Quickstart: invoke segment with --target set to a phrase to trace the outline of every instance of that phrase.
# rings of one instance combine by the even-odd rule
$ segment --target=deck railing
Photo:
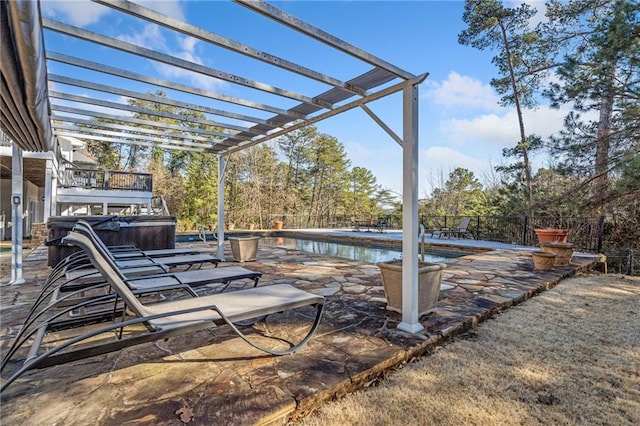
[[[102,189],[107,190],[142,191],[152,192],[152,174],[87,169],[77,168],[68,168],[63,171],[61,182],[62,187],[75,188]]]

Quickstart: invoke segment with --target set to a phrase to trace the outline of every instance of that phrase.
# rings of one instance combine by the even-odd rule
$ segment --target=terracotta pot
[[[535,232],[538,238],[538,243],[551,242],[559,242],[566,243],[568,236],[568,230],[564,229],[545,228],[543,229],[535,229]]]
[[[275,229],[277,230],[281,230],[283,227],[283,222],[281,221],[276,220],[273,224]]]
[[[439,295],[440,287],[443,275],[443,271],[446,265],[441,263],[437,263],[419,262],[418,267],[418,301],[419,315],[421,316],[434,311]],[[381,273],[385,293],[387,300],[387,310],[402,313],[402,260],[395,260],[388,262],[381,262],[377,263]]]
[[[573,253],[573,244],[569,243],[553,242],[548,242],[546,243],[541,243],[540,247],[542,251],[548,252],[556,254],[554,266],[566,266],[570,264]]]
[[[538,251],[533,251],[532,255],[534,266],[534,270],[539,270],[544,271],[551,270],[554,266],[556,255],[555,253],[540,250]]]

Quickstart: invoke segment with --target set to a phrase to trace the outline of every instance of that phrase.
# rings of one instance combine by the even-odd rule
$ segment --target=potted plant
[[[435,308],[439,295],[445,264],[439,263],[419,262],[418,267],[418,278],[419,284],[418,299],[419,316],[432,312]],[[384,290],[387,300],[387,309],[393,311],[402,313],[402,260],[394,260],[387,262],[379,262],[377,265],[381,272]]]
[[[555,259],[554,266],[565,266],[569,265],[573,254],[573,244],[569,243],[557,242],[548,242],[544,243],[540,243],[540,247],[542,251],[553,253],[556,255]]]
[[[273,224],[275,229],[277,230],[281,230],[283,226],[283,222],[279,220],[275,220]]]
[[[534,265],[534,270],[538,270],[543,271],[551,270],[553,267],[555,262],[556,254],[554,253],[540,250],[532,251],[532,257]]]
[[[568,229],[548,228],[539,228],[534,230],[538,239],[538,243],[553,242],[561,242],[566,243],[568,238]]]

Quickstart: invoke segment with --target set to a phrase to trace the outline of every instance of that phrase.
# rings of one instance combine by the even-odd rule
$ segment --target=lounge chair
[[[389,218],[387,217],[381,217],[383,218],[378,218],[375,225],[375,228],[378,232],[383,233],[385,229],[389,229]]]
[[[170,289],[174,286],[187,290],[192,296],[198,296],[190,288],[211,284],[220,283],[219,291],[223,291],[234,281],[245,279],[250,279],[254,281],[254,287],[257,286],[261,273],[237,266],[232,266],[219,269],[199,269],[176,272],[168,272],[152,269],[141,275],[140,271],[136,268],[122,269],[123,276],[127,278],[127,283],[131,289],[139,293],[152,292],[158,287],[165,289]],[[30,313],[31,316],[45,301],[49,300],[49,305],[67,306],[75,304],[86,298],[103,294],[108,286],[101,274],[94,269],[74,269],[72,274],[66,273],[67,279],[61,283],[56,279],[49,278],[45,283]],[[74,229],[90,238],[93,244],[101,247],[106,254],[116,263],[111,253],[87,223],[80,221],[74,227]],[[73,297],[67,293],[75,292]],[[148,275],[155,272],[153,276]]]
[[[178,255],[176,251],[173,252],[174,254],[162,257],[153,257],[145,256],[143,251],[139,251],[124,253],[112,253],[95,232],[89,223],[80,219],[73,229],[86,235],[102,248],[117,264],[121,268],[136,268],[130,274],[135,271],[136,274],[142,275],[163,272],[158,269],[163,269],[166,273],[171,267],[186,266],[190,269],[195,266],[200,266],[205,263],[211,263],[217,266],[221,259],[214,257],[207,253],[193,252],[189,254]],[[81,276],[83,280],[100,279],[100,276],[95,269],[89,269],[82,267],[82,263],[77,263],[73,268],[66,268],[65,273],[67,279],[77,279]],[[85,258],[82,254],[76,254],[74,261]],[[174,250],[176,249],[163,249],[164,253],[167,250]]]
[[[105,277],[112,289],[126,304],[134,318],[109,324],[77,335],[45,351],[41,351],[50,324],[66,312],[57,312],[28,333],[23,334],[14,344],[3,361],[3,369],[22,345],[33,339],[28,355],[21,368],[3,382],[0,388],[0,393],[27,371],[77,360],[119,350],[129,346],[226,324],[241,338],[255,348],[274,355],[289,354],[303,347],[311,338],[319,325],[324,305],[324,297],[300,290],[288,284],[280,284],[246,289],[233,292],[147,305],[140,301],[125,283],[125,279],[114,262],[99,246],[95,246],[87,236],[71,231],[62,241],[83,248],[96,269]],[[282,350],[268,348],[248,338],[234,323],[309,306],[316,307],[315,319],[310,329],[300,342]],[[115,340],[97,338],[103,334],[118,330]],[[146,325],[146,331],[129,331],[128,327],[140,324]]]
[[[470,217],[464,217],[461,221],[458,227],[450,228],[443,228],[433,233],[432,236],[438,235],[438,238],[441,238],[443,236],[461,238],[466,235],[472,233],[468,229],[471,219]]]

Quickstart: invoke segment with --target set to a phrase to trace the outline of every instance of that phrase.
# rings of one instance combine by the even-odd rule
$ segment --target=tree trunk
[[[527,210],[529,210],[532,187],[531,169],[528,154],[527,138],[526,136],[518,88],[512,62],[512,57],[505,28],[502,22],[500,22],[500,27],[502,34],[509,71],[517,114],[519,124],[520,138],[521,139],[520,144],[522,150],[524,171],[524,177],[526,189]]]
[[[608,174],[611,121],[614,99],[614,82],[616,67],[613,63],[606,75],[605,88],[600,106],[598,125],[596,137],[596,156],[595,160],[596,192],[596,210],[602,213],[604,201],[605,200],[608,186]]]

